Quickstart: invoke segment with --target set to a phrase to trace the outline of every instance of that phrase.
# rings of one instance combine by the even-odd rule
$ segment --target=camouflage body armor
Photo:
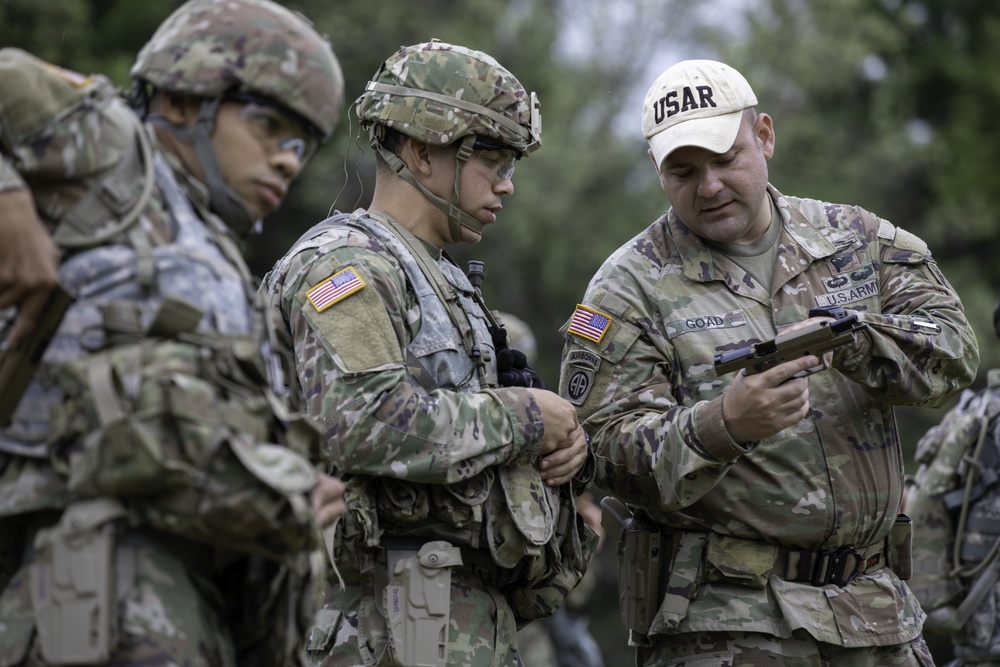
[[[989,370],[987,388],[979,392],[965,391],[957,405],[918,442],[916,459],[921,464],[915,478],[908,480],[906,507],[914,522],[913,575],[909,585],[927,614],[924,632],[951,636],[958,665],[1000,664],[1000,633],[997,629],[997,610],[1000,603],[1000,557],[1000,484],[1000,420],[1000,369]]]
[[[472,573],[505,593],[519,623],[551,615],[581,580],[597,540],[577,516],[570,488],[552,489],[541,481],[533,458],[501,468],[489,468],[472,477],[444,486],[398,479],[343,475],[348,482],[351,511],[329,545],[336,576],[351,586],[371,577],[376,583],[369,617],[363,624],[374,664],[386,664],[383,643],[389,640],[380,589],[388,584],[382,550],[414,553],[426,543],[444,543],[458,547],[462,562],[454,565]],[[390,217],[360,210],[352,214],[339,214],[315,226],[289,250],[289,258],[362,233],[395,258],[417,297],[421,322],[419,332],[407,345],[403,356],[410,375],[428,391],[439,389],[474,392],[499,386],[495,365],[496,356],[486,315],[467,276],[445,255],[434,261],[416,238]],[[321,613],[307,646],[310,651],[325,651],[334,635],[339,615]],[[279,264],[266,280],[273,284],[287,279],[288,266]],[[480,353],[474,360],[466,351],[470,338]],[[444,293],[456,295],[458,304],[442,299]]]

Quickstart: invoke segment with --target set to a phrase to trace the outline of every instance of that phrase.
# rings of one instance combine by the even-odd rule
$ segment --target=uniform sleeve
[[[874,396],[889,404],[939,408],[975,380],[979,362],[979,351],[976,336],[967,319],[960,299],[943,275],[924,242],[912,234],[882,220],[878,230],[880,257],[879,289],[882,301],[882,313],[864,312],[862,317],[869,327],[855,347],[834,360],[844,374]]]
[[[10,160],[5,156],[0,153],[0,193],[11,191],[27,189],[27,185]]]
[[[350,246],[304,253],[295,259],[282,290],[282,304],[294,342],[295,363],[309,413],[321,423],[325,452],[339,472],[402,478],[415,482],[445,484],[469,478],[492,466],[509,463],[517,456],[536,456],[540,447],[542,430],[540,409],[528,391],[517,389],[495,389],[471,392],[426,388],[407,364],[403,352],[418,323],[411,321],[416,311],[408,295],[403,271],[391,258],[363,247]],[[315,288],[335,275],[347,291],[329,305]]]
[[[560,395],[576,405],[581,420],[590,437],[596,464],[595,483],[622,499],[650,509],[670,511],[690,505],[712,489],[739,456],[748,451],[733,441],[723,424],[721,395],[685,406],[678,401],[674,379],[675,355],[671,344],[654,328],[642,324],[656,321],[637,283],[625,287],[622,274],[597,279],[582,304],[588,311],[607,315],[611,321],[599,343],[569,332],[574,318],[563,327],[566,337],[560,375]],[[614,294],[607,293],[600,285],[615,282]],[[615,270],[606,265],[602,272]]]

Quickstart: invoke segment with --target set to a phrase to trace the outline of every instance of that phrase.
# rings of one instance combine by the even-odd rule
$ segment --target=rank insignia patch
[[[353,266],[349,266],[319,283],[307,292],[306,296],[317,312],[322,312],[334,304],[359,291],[367,285]]]
[[[573,314],[567,332],[588,339],[596,343],[600,342],[607,331],[612,321],[610,316],[578,304]]]

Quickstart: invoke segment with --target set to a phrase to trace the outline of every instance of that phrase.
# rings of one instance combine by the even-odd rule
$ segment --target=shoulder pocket
[[[347,373],[356,373],[377,370],[403,364],[403,358],[401,349],[384,304],[375,286],[371,273],[363,263],[355,263],[349,266],[331,267],[330,275],[303,287],[299,295],[303,314],[339,369]]]
[[[0,53],[0,98],[4,99],[4,104],[0,106],[0,126],[16,145],[31,140],[55,118],[63,116],[92,92],[91,78],[54,66],[22,50],[10,48]]]
[[[610,376],[609,372],[599,373],[603,364],[618,364],[637,341],[641,333],[639,328],[613,315],[581,305],[560,331],[568,341],[563,356],[560,377],[560,394],[575,405],[581,406],[586,402],[599,378],[606,384]],[[581,318],[590,318],[589,313],[596,313],[609,319],[599,337],[595,335],[589,338],[584,334],[591,333],[590,329],[582,328]]]
[[[909,264],[925,262],[929,256],[929,249],[926,243],[914,234],[896,226],[885,220],[880,219],[878,231],[879,242],[883,246],[882,255],[882,260],[891,263]]]

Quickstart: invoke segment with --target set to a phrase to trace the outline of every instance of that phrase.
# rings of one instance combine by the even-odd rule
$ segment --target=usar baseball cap
[[[757,99],[748,82],[738,71],[723,63],[710,60],[686,60],[671,66],[658,77],[646,93],[642,115],[642,128],[658,167],[674,149],[686,146],[698,146],[717,153],[724,153],[732,147],[738,133],[744,109],[757,105]]]

